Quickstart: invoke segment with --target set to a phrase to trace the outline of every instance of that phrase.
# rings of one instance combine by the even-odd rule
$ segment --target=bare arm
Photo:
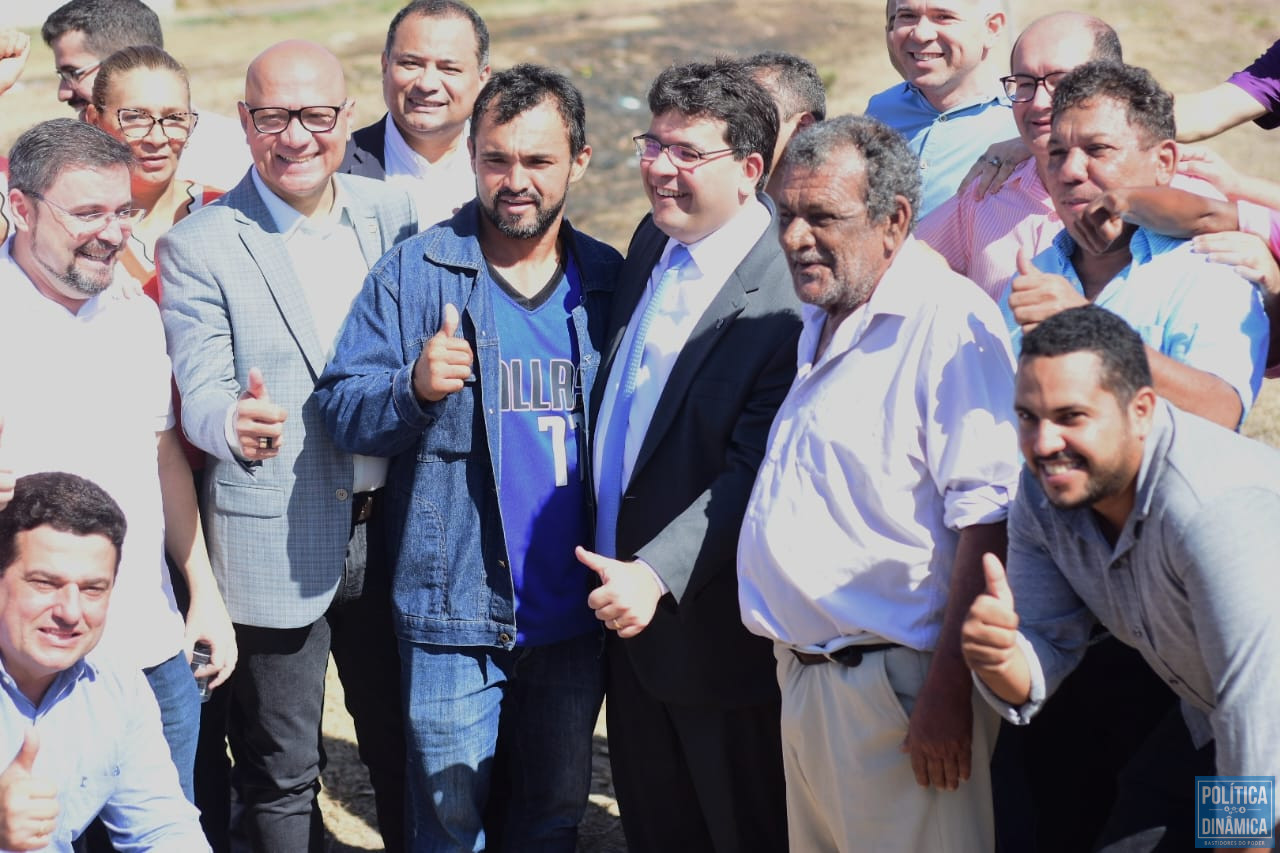
[[[1238,428],[1243,411],[1243,407],[1238,392],[1224,380],[1214,375],[1179,362],[1147,346],[1146,351],[1150,365],[1156,392],[1177,407],[1215,422],[1231,430]]]
[[[200,639],[211,645],[211,660],[202,674],[216,677],[209,683],[215,687],[225,681],[234,669],[237,657],[234,629],[212,572],[205,544],[190,467],[184,454],[175,427],[157,434],[159,468],[165,524],[165,549],[182,572],[190,591],[190,604],[187,612],[185,649],[189,659],[193,645]]]
[[[973,715],[971,701],[973,685],[962,651],[961,628],[972,603],[984,591],[983,554],[990,552],[1003,556],[1007,547],[1006,524],[1001,522],[973,525],[960,531],[941,631],[929,671],[912,710],[904,750],[908,751],[917,781],[921,786],[952,790],[970,776]]]
[[[1195,93],[1180,94],[1175,97],[1175,120],[1178,142],[1196,142],[1219,134],[1231,128],[1264,115],[1267,109],[1250,95],[1232,83],[1224,82],[1211,88]]]

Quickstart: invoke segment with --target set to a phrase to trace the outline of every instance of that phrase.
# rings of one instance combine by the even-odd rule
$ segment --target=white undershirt
[[[384,119],[386,127],[384,149],[386,181],[406,190],[412,198],[421,230],[425,230],[438,222],[451,218],[458,208],[475,197],[475,178],[467,146],[469,123],[464,126],[453,148],[434,164],[411,148],[389,115]]]

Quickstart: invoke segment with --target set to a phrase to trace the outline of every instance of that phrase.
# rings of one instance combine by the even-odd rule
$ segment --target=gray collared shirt
[[[1197,746],[1215,739],[1218,773],[1237,775],[1274,775],[1280,772],[1280,618],[1280,452],[1160,402],[1139,473],[1135,505],[1114,546],[1106,540],[1091,509],[1058,510],[1049,503],[1036,479],[1024,470],[1021,487],[1009,519],[1008,576],[1020,622],[1019,644],[1027,656],[1032,679],[1030,701],[1016,709],[978,684],[984,695],[1009,721],[1027,723],[1083,656],[1091,628],[1099,621],[1121,641],[1139,650],[1148,664],[1183,699],[1184,713]]]

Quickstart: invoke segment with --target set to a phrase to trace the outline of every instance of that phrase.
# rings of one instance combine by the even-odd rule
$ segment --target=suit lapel
[[[250,178],[246,177],[233,192],[227,203],[237,210],[239,236],[250,256],[259,269],[287,327],[307,362],[314,379],[318,378],[325,365],[325,351],[319,340],[312,315],[284,244],[273,218],[263,202]]]
[[[385,253],[382,236],[383,232],[374,210],[356,190],[340,174],[336,177],[341,184],[348,211],[351,216],[359,245],[367,265],[371,268]]]
[[[612,311],[608,327],[609,331],[598,374],[592,390],[591,411],[593,415],[592,422],[598,422],[599,410],[607,383],[623,337],[643,294],[648,281],[666,243],[667,237],[649,221],[642,225],[647,231],[637,237],[628,254],[628,263],[624,263],[612,300]],[[634,256],[635,262],[629,263]]]

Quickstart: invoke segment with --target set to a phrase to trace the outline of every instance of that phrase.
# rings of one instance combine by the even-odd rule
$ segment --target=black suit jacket
[[[343,161],[338,170],[341,173],[359,175],[379,180],[385,180],[385,138],[387,113],[382,118],[370,125],[353,132],[348,142]]]
[[[734,707],[776,700],[777,688],[771,643],[746,631],[739,617],[735,552],[742,520],[773,419],[795,376],[800,304],[778,242],[775,213],[771,224],[716,295],[675,362],[645,436],[619,510],[616,540],[620,559],[639,557],[654,567],[669,588],[648,628],[624,644],[640,682],[661,701]],[[601,376],[608,376],[626,328],[668,238],[647,216],[634,234],[616,288]],[[591,406],[598,413],[606,382],[595,383]]]

